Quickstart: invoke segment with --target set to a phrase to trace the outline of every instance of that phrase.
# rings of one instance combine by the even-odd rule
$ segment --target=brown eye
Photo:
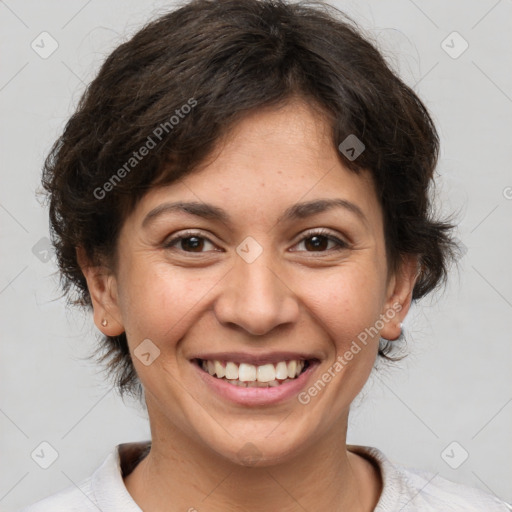
[[[169,249],[192,253],[200,253],[204,252],[205,244],[211,244],[213,247],[213,243],[205,237],[199,235],[199,233],[191,232],[175,237],[171,239],[164,244],[164,248]]]
[[[200,252],[204,245],[204,238],[193,236],[195,237],[191,237],[181,238],[180,243],[181,241],[181,248],[184,250],[191,250],[194,252]]]
[[[330,240],[324,236],[315,235],[309,237],[304,240],[306,249],[315,251],[320,250],[326,250]]]
[[[333,235],[329,231],[321,230],[319,231],[309,233],[298,243],[300,244],[304,243],[304,246],[307,252],[326,252],[332,249],[337,250],[347,249],[349,244]],[[329,247],[329,243],[333,243],[334,246]]]

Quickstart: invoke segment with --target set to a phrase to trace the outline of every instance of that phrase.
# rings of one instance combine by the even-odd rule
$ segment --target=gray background
[[[357,19],[370,36],[376,39],[392,64],[425,101],[437,124],[443,144],[438,189],[444,212],[458,211],[459,235],[467,251],[444,294],[414,306],[405,323],[411,355],[395,368],[375,372],[353,410],[348,442],[377,446],[396,462],[425,469],[458,482],[476,486],[512,502],[512,388],[511,384],[512,242],[511,230],[512,198],[511,147],[512,95],[512,0],[452,1],[375,0],[360,2],[339,1],[335,4]],[[66,309],[58,291],[55,262],[47,247],[48,225],[46,210],[36,200],[42,161],[84,89],[107,54],[147,20],[173,5],[169,1],[36,1],[0,0],[0,34],[2,49],[0,77],[2,184],[0,191],[0,294],[2,355],[0,359],[1,390],[0,401],[0,508],[8,512],[82,480],[99,465],[116,443],[149,439],[148,419],[135,403],[121,401],[96,366],[84,359],[93,348],[95,332],[91,316]],[[30,456],[45,440],[58,452],[58,459],[45,470]],[[44,31],[57,41],[58,49],[45,59],[39,55],[53,44]],[[30,46],[39,44],[38,53]]]

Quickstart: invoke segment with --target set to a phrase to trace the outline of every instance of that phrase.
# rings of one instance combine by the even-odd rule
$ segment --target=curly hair
[[[354,172],[370,170],[383,211],[386,249],[390,268],[397,269],[404,254],[419,256],[420,270],[413,292],[413,300],[419,299],[446,281],[449,260],[454,259],[457,245],[451,234],[453,224],[434,218],[431,195],[440,142],[433,121],[421,100],[388,66],[378,49],[365,37],[353,21],[334,7],[314,2],[287,3],[281,0],[194,0],[155,19],[112,52],[86,90],[45,162],[42,181],[48,198],[52,241],[55,247],[63,291],[70,304],[91,308],[91,298],[77,259],[76,248],[82,246],[92,262],[108,261],[115,269],[117,240],[123,221],[150,188],[174,182],[194,169],[238,120],[254,109],[277,106],[296,96],[323,110],[329,123],[335,148],[351,134],[364,143],[365,151],[354,160],[339,152],[343,165]],[[124,333],[114,337],[103,336],[100,342],[101,358],[121,394],[141,395],[141,389]],[[388,340],[381,340],[378,354],[390,360],[392,347]]]

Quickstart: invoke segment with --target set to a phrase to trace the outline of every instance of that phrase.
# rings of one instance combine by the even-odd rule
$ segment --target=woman
[[[43,180],[50,199],[50,218],[64,289],[75,303],[93,308],[95,324],[103,334],[106,360],[121,393],[143,396],[150,420],[151,442],[119,444],[90,479],[24,509],[28,512],[67,510],[144,511],[326,510],[339,511],[507,511],[510,507],[491,495],[418,471],[396,467],[376,448],[345,444],[350,405],[367,380],[377,357],[391,357],[412,300],[420,299],[443,282],[456,249],[449,223],[433,218],[428,194],[438,155],[438,137],[429,114],[417,96],[388,67],[376,49],[358,34],[352,23],[334,10],[266,0],[219,1],[197,0],[152,22],[109,56],[46,161]]]

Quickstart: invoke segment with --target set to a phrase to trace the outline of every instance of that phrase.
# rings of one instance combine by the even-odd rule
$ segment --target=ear
[[[390,277],[387,288],[387,298],[382,313],[388,319],[380,333],[381,337],[390,340],[395,340],[399,338],[401,334],[401,329],[400,325],[405,318],[410,308],[414,286],[419,275],[419,257],[416,255],[404,255],[399,267],[395,273]]]
[[[105,266],[92,264],[87,256],[84,247],[76,247],[77,261],[86,280],[92,303],[94,312],[94,321],[99,330],[104,334],[108,336],[118,336],[124,332],[124,328],[118,302],[117,283],[116,279],[112,271]]]

